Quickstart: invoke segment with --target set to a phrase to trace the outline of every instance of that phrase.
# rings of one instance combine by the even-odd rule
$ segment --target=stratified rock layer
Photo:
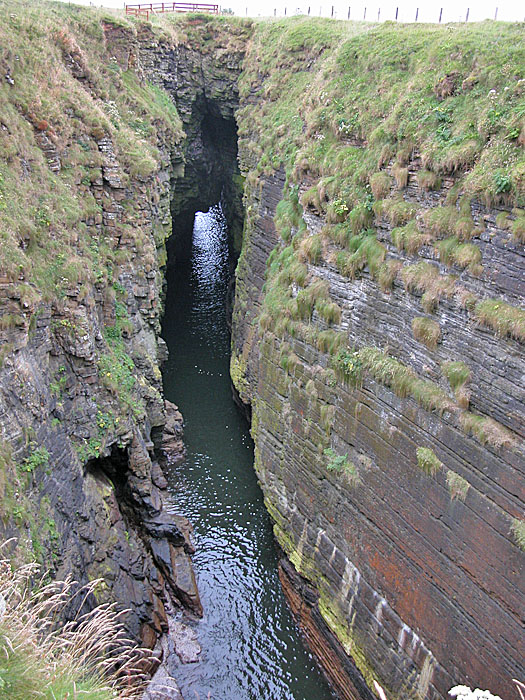
[[[523,554],[510,534],[512,518],[520,518],[523,499],[523,390],[520,378],[525,370],[522,346],[517,340],[502,338],[473,322],[456,300],[441,299],[437,313],[442,337],[436,348],[429,348],[412,336],[411,321],[421,314],[421,294],[409,292],[398,279],[389,291],[383,291],[365,267],[359,279],[350,281],[339,273],[325,249],[322,261],[314,265],[305,260],[310,273],[329,284],[330,298],[341,307],[341,320],[331,327],[346,334],[350,345],[384,347],[423,378],[439,382],[444,392],[450,391],[439,378],[440,363],[451,358],[465,362],[472,370],[470,405],[480,414],[494,417],[511,431],[508,443],[498,446],[483,443],[460,428],[458,407],[439,412],[422,408],[413,398],[402,398],[365,372],[356,388],[346,383],[333,372],[333,360],[312,341],[256,329],[252,321],[263,303],[267,256],[279,239],[273,225],[274,208],[281,198],[284,179],[278,172],[247,192],[247,204],[256,212],[248,229],[237,275],[237,302],[234,314],[232,375],[244,400],[253,404],[257,471],[280,545],[290,563],[283,562],[282,582],[307,636],[343,697],[367,696],[363,688],[377,678],[394,696],[443,697],[455,682],[487,688],[504,696],[513,694],[512,679],[523,673]],[[483,259],[488,261],[487,279],[463,272],[460,282],[468,288],[514,300],[523,292],[523,247],[495,225],[496,212],[476,205],[473,212],[480,227]],[[376,222],[379,239],[401,266],[414,261],[392,245],[389,223],[379,217]],[[326,445],[348,458],[359,478],[327,468]],[[441,467],[431,476],[418,467],[417,448],[431,448]],[[314,213],[304,213],[308,236],[317,234],[326,223]],[[446,480],[452,472],[464,478],[464,500],[454,494]],[[403,196],[408,201],[424,200],[412,176]],[[314,310],[312,326],[322,330],[329,327]],[[422,258],[434,263],[431,248],[421,250]],[[446,190],[434,196],[434,203],[446,195]],[[348,670],[348,659],[359,669]]]

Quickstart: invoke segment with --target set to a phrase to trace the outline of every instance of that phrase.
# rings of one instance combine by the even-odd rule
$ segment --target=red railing
[[[172,2],[158,2],[154,3],[144,3],[129,5],[125,6],[126,15],[132,15],[138,17],[144,17],[148,20],[150,14],[154,14],[168,12],[179,12],[183,13],[194,12],[201,12],[213,14],[219,14],[219,5],[213,4],[194,3]]]

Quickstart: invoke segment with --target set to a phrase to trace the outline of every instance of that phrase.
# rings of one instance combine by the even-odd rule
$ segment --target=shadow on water
[[[197,697],[204,700],[210,692],[213,700],[328,700],[333,697],[323,677],[305,648],[285,602],[277,574],[278,555],[273,539],[271,525],[253,469],[253,446],[246,423],[232,400],[229,376],[229,357],[230,343],[225,311],[229,269],[227,230],[220,206],[215,206],[207,214],[199,213],[195,217],[191,258],[170,267],[163,334],[171,353],[164,370],[165,396],[178,405],[184,415],[187,460],[167,474],[177,511],[190,519],[194,526],[194,563],[205,616],[196,626],[203,650],[198,664],[178,665],[176,676],[186,700]]]

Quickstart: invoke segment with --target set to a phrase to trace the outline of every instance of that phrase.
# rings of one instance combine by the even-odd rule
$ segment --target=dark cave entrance
[[[188,259],[191,254],[193,225],[196,212],[206,212],[215,205],[220,204],[227,220],[229,233],[229,244],[233,263],[239,255],[242,238],[243,218],[242,196],[243,192],[243,179],[240,175],[237,158],[238,153],[237,142],[238,138],[236,122],[233,117],[225,117],[221,112],[220,105],[201,94],[194,102],[190,121],[184,124],[187,140],[185,151],[184,176],[173,178],[171,210],[173,224],[172,235],[167,242],[168,266],[177,261]]]

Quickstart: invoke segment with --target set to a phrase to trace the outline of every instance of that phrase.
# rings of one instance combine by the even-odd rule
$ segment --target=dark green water
[[[322,675],[304,647],[298,630],[286,605],[277,574],[278,559],[270,523],[252,466],[253,446],[246,424],[232,400],[228,371],[230,342],[225,313],[229,263],[226,225],[219,206],[204,214],[196,214],[191,259],[170,268],[163,334],[170,351],[170,359],[164,370],[165,396],[178,405],[184,415],[187,460],[168,474],[177,511],[187,516],[194,524],[195,566],[204,612],[204,618],[195,625],[203,649],[199,663],[177,666],[176,676],[186,700],[205,699],[210,692],[212,700],[328,700],[333,697]]]

